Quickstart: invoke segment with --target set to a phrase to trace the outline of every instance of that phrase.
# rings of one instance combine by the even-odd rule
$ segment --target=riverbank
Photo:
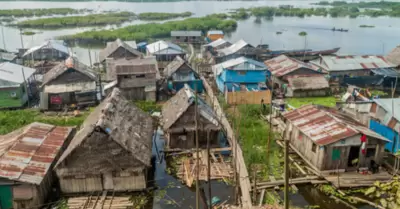
[[[160,13],[152,12],[149,12],[145,13],[141,13],[137,16],[139,20],[166,20],[170,19],[179,18],[189,17],[193,15],[194,14],[190,12],[176,13]]]
[[[170,37],[170,31],[177,30],[197,30],[206,31],[212,29],[227,31],[232,31],[236,29],[237,25],[236,21],[232,20],[228,20],[216,17],[216,16],[211,15],[206,17],[198,18],[190,18],[183,20],[177,21],[173,21],[162,23],[152,23],[128,26],[114,30],[110,30],[88,31],[80,33],[74,35],[64,36],[58,37],[60,39],[71,42],[85,43],[90,42],[97,42],[112,41],[118,38],[125,40],[131,40],[142,41],[146,40],[150,38],[155,38]]]
[[[83,9],[62,8],[50,8],[48,9],[18,9],[4,10],[0,10],[0,17],[9,17],[13,16],[16,17],[26,17],[39,16],[60,15],[77,14],[85,12],[89,12],[91,10]]]

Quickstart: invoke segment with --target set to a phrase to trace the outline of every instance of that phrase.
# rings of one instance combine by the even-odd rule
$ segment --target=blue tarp
[[[370,120],[370,129],[378,133],[386,138],[392,142],[390,142],[386,143],[385,148],[386,149],[390,152],[392,153],[396,153],[399,142],[399,136],[397,132],[396,132],[390,128],[373,120]],[[396,138],[395,140],[396,144],[394,144],[393,139],[394,141],[395,136]]]
[[[196,90],[197,88],[197,92],[201,93],[203,90],[203,85],[202,80],[198,79],[199,80],[185,81],[174,81],[172,84],[172,88],[177,91],[178,91],[182,88],[183,88],[185,84],[187,84],[189,85],[191,89]],[[168,87],[171,88],[171,86]]]

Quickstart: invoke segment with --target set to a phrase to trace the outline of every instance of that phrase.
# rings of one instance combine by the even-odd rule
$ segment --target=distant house
[[[396,68],[400,69],[400,46],[395,47],[386,57],[385,55],[385,58],[386,60],[391,63],[395,65],[396,67]]]
[[[175,59],[176,56],[181,56],[179,57],[185,58],[186,52],[179,46],[175,44],[161,40],[153,43],[146,46],[148,56],[155,56],[158,63],[159,70],[160,69],[164,69],[171,61]]]
[[[22,57],[25,59],[32,60],[63,60],[67,59],[70,55],[70,52],[68,48],[62,42],[54,40],[49,40],[38,46],[35,46],[31,48],[24,52],[23,53]]]
[[[44,205],[48,199],[54,192],[52,189],[55,177],[53,174],[53,168],[62,152],[67,146],[73,135],[74,128],[68,127],[58,127],[51,125],[40,123],[33,123],[8,134],[0,136],[1,145],[0,148],[0,207],[3,209],[19,209],[34,208],[40,205]]]
[[[33,74],[35,73],[35,69],[30,68],[12,63],[8,62],[3,62],[5,63],[0,63],[0,109],[5,108],[16,108],[24,106],[27,102],[29,98],[29,93],[32,93],[28,90],[35,84],[33,84],[35,80]]]
[[[109,86],[112,87],[105,90],[108,92],[114,87],[119,87],[123,95],[129,100],[143,100],[156,101],[156,81],[160,77],[157,65],[156,57],[144,57],[146,58],[128,60],[124,59],[112,60],[107,59],[108,68],[107,75],[108,80],[114,80],[113,85],[115,86]]]
[[[203,45],[203,47],[202,49],[204,54],[208,57],[214,56],[216,55],[218,50],[221,49],[226,48],[232,45],[231,43],[223,39],[218,39],[210,43]]]
[[[189,85],[193,90],[197,90],[198,92],[202,92],[203,88],[202,81],[199,76],[187,62],[180,57],[178,55],[174,60],[174,61],[167,65],[167,66],[164,70],[164,74],[167,79],[168,87],[169,85],[170,90],[177,91],[184,87],[185,84]]]
[[[277,57],[266,61],[264,63],[272,75],[272,85],[274,85],[274,89],[281,89],[286,95],[291,97],[304,96],[322,96],[327,94],[327,89],[326,85],[329,85],[325,77],[324,73],[319,67],[312,64],[303,62],[286,56],[287,55],[281,55]],[[314,82],[309,83],[310,79]],[[306,78],[311,75],[313,77]],[[315,79],[315,84],[313,79]]]
[[[334,109],[330,108],[313,105],[306,105],[296,109],[282,114],[286,122],[286,138],[290,140],[290,144],[294,146],[303,156],[303,158],[313,165],[319,172],[330,172],[334,170],[345,171],[355,171],[357,167],[364,168],[369,168],[372,159],[377,165],[382,163],[384,152],[384,147],[388,140],[355,120],[341,113]]]
[[[171,31],[171,36],[172,42],[177,43],[199,43],[203,42],[202,36],[202,32],[200,31]]]
[[[224,38],[224,34],[223,31],[219,30],[210,30],[212,31],[208,31],[207,34],[207,38],[209,41],[210,42],[220,39],[223,39]]]
[[[97,88],[96,83],[97,79],[95,74],[85,65],[81,63],[75,58],[71,57],[59,64],[46,73],[43,78],[41,100],[40,105],[42,109],[60,109],[64,107],[73,105],[78,106],[90,106],[97,103]]]
[[[0,52],[0,62],[11,62],[15,63],[17,56],[16,54],[4,52]]]
[[[165,135],[167,139],[166,146],[169,148],[191,149],[196,147],[195,133],[196,131],[195,120],[194,116],[196,107],[195,93],[186,83],[183,88],[178,91],[178,93],[171,98],[163,105],[162,112],[162,122]],[[218,137],[221,127],[218,122],[218,118],[212,109],[202,98],[198,97],[198,120],[199,148],[206,148],[208,138],[211,147],[218,147],[219,145]]]
[[[255,47],[241,39],[228,47],[217,50],[217,57],[215,58],[217,63],[218,63],[243,56],[244,56],[248,58],[255,59],[257,54],[257,51]]]
[[[120,39],[115,40],[117,41],[112,42],[108,42],[106,48],[99,52],[99,62],[102,63],[108,58],[118,59],[122,58],[131,59],[139,58],[143,56],[143,54],[137,50],[137,46],[135,41],[129,41],[125,42]]]
[[[223,94],[226,91],[233,91],[231,90],[239,91],[244,89],[249,90],[259,90],[265,88],[265,83],[269,74],[266,66],[262,63],[245,57],[240,57],[235,59],[234,59],[215,65],[212,67],[218,88]]]
[[[398,152],[399,147],[400,143],[399,137],[400,123],[400,115],[399,111],[397,111],[400,106],[400,98],[396,98],[394,99],[375,99],[367,101],[357,102],[351,102],[342,104],[340,108],[343,112],[351,117],[356,119],[360,122],[367,126],[371,129],[380,134],[390,141],[390,142],[386,144],[385,149],[394,154]]]
[[[141,110],[123,97],[122,93],[118,89],[114,89],[112,93],[89,115],[65,151],[56,164],[56,172],[59,179],[61,190],[64,194],[77,193],[83,193],[100,192],[104,190],[112,190],[116,192],[129,191],[138,191],[147,188],[147,174],[148,170],[151,166],[151,157],[153,131],[153,122],[151,116]]]

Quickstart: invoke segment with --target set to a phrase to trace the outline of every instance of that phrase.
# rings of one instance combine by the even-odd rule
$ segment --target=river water
[[[234,41],[242,39],[252,44],[269,44],[271,49],[298,49],[307,48],[316,50],[341,47],[340,54],[385,54],[400,43],[400,18],[381,17],[377,18],[359,17],[355,19],[345,18],[313,17],[300,18],[296,17],[276,17],[272,20],[264,20],[259,24],[255,23],[254,18],[238,21],[238,29],[225,37],[229,40]],[[268,1],[193,1],[171,2],[135,3],[123,2],[31,2],[27,1],[21,2],[0,2],[0,9],[43,8],[67,7],[79,9],[92,9],[98,12],[106,10],[123,11],[129,11],[137,13],[148,12],[183,12],[188,11],[193,12],[195,17],[215,13],[223,13],[235,8],[246,8],[260,6],[277,6],[283,4],[288,4],[300,7],[310,7],[315,1],[304,0],[296,1],[281,1],[272,0]],[[73,34],[88,30],[121,27],[115,26],[74,28],[55,30],[44,30],[33,36],[22,36],[25,47],[37,45],[48,39],[63,35]],[[4,33],[7,50],[15,51],[21,47],[19,32],[16,28],[4,27]],[[74,47],[73,51],[85,63],[89,63],[88,49]],[[349,32],[334,32],[328,29],[333,27],[349,29]],[[122,26],[145,23],[143,21],[134,21],[122,24]],[[361,24],[374,25],[376,28],[359,28]],[[302,31],[308,32],[306,39],[297,35]],[[98,50],[92,50],[92,60],[94,60]],[[282,35],[276,35],[276,31],[282,31]],[[1,40],[0,48],[4,48]]]

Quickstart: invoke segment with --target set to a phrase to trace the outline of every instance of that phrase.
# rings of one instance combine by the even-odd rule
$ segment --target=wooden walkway
[[[91,195],[78,197],[74,197],[68,198],[67,205],[69,209],[123,209],[134,208],[134,203],[130,201],[131,196],[122,196],[120,197],[114,196],[114,193],[108,196],[106,191],[102,192],[104,193],[99,193],[95,195]]]
[[[380,171],[379,173],[375,174],[362,174],[355,172],[348,172],[340,173],[337,175],[325,175],[324,173],[323,177],[337,188],[342,188],[361,187],[365,187],[373,185],[375,181],[385,182],[390,180],[393,177],[388,172],[384,171]]]

